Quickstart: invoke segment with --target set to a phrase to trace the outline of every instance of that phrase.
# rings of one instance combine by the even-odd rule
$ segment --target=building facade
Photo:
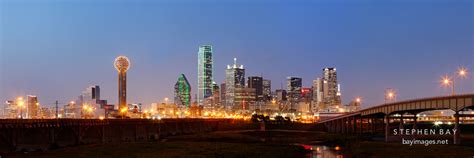
[[[235,89],[238,88],[244,88],[245,86],[245,70],[243,66],[244,65],[239,65],[237,64],[237,60],[238,59],[234,58],[234,64],[232,65],[227,65],[226,74],[226,78],[225,87],[226,91],[225,98],[226,103],[225,106],[226,110],[230,110],[234,108],[235,104]]]
[[[321,78],[317,78],[317,79],[313,81],[313,98],[311,110],[314,113],[323,111],[326,112],[338,112],[338,109],[335,107],[340,107],[341,105],[341,98],[340,85],[339,83],[338,85],[336,68],[324,68],[323,71],[323,77]]]
[[[337,75],[336,68],[324,68],[323,71],[324,76],[323,85],[324,83],[323,87],[327,89],[325,89],[323,90],[324,94],[324,102],[330,106],[340,105],[341,103],[341,98],[340,89],[339,85],[337,81]]]
[[[272,94],[271,85],[271,80],[264,79],[262,82],[263,90],[263,97],[264,101],[268,101],[272,100],[272,96],[271,92]]]
[[[263,93],[263,78],[258,76],[249,76],[247,82],[247,87],[250,88],[254,88],[255,90],[255,96],[256,96],[255,100],[258,101],[263,101],[264,98]]]
[[[185,75],[183,74],[181,74],[178,79],[174,87],[174,103],[180,107],[183,108],[189,108],[191,105],[191,87]]]
[[[233,110],[250,110],[254,108],[255,106],[256,96],[256,92],[255,88],[240,87],[236,87],[234,90],[234,103]]]
[[[17,118],[21,117],[18,115],[20,115],[18,103],[13,100],[7,100],[4,105],[4,111],[3,118]]]
[[[302,78],[298,77],[287,77],[287,97],[290,104],[290,110],[292,110],[292,111],[296,110],[296,107],[300,101],[301,97],[302,97],[301,93],[302,83]]]
[[[31,119],[35,118],[39,118],[39,113],[40,107],[39,109],[39,104],[37,96],[31,95],[27,95],[26,98],[26,118],[30,118]]]
[[[221,95],[220,90],[220,88],[218,84],[214,82],[213,81],[212,88],[213,86],[212,90],[213,88],[212,97],[212,103],[211,108],[220,108],[221,104],[220,95]]]
[[[317,78],[316,80],[313,80],[312,88],[313,92],[313,96],[311,106],[311,112],[316,113],[321,109],[323,109],[325,108],[322,101],[323,97],[323,89],[322,87],[323,83],[321,78]]]
[[[213,50],[211,45],[204,45],[199,47],[198,56],[198,76],[197,97],[197,102],[199,106],[203,106],[204,100],[206,98],[210,97],[212,94],[213,72]]]
[[[100,86],[96,85],[92,85],[85,89],[74,104],[68,104],[68,108],[64,110],[66,115],[67,112],[69,117],[80,118],[80,117],[84,118],[85,117],[90,118],[94,117],[105,116],[106,111],[105,106],[107,105],[107,101],[105,100],[101,100],[100,95],[101,94],[100,90]]]
[[[220,89],[220,102],[221,100],[220,106],[223,107],[226,105],[226,97],[225,99],[226,95],[226,84],[224,81],[222,84],[221,82]]]
[[[276,101],[280,102],[287,101],[287,94],[286,90],[282,89],[278,89],[275,91]]]

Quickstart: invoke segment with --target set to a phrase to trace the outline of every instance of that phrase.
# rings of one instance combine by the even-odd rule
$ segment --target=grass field
[[[358,137],[330,134],[318,132],[290,131],[282,130],[280,131],[268,131],[264,132],[256,131],[218,132],[202,134],[186,135],[168,137],[157,142],[126,143],[99,145],[87,145],[57,149],[49,151],[28,153],[15,153],[6,157],[21,158],[25,157],[46,158],[54,157],[81,158],[146,158],[150,157],[169,158],[180,157],[187,158],[222,157],[237,158],[252,157],[273,158],[286,157],[290,158],[303,157],[311,157],[311,151],[304,150],[301,146],[293,145],[296,143],[305,144],[309,144],[317,142],[323,142],[328,146],[333,146],[337,145],[342,147],[341,153],[346,157],[372,157],[376,158],[395,157],[467,157],[472,158],[474,155],[474,147],[470,146],[438,145],[425,146],[421,145],[409,146],[397,142],[391,143],[364,140]]]

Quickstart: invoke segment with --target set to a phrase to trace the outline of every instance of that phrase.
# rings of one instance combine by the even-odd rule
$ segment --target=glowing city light
[[[123,113],[127,112],[127,108],[121,108],[120,112]]]
[[[451,84],[451,80],[448,76],[444,76],[442,79],[442,84],[446,86],[449,86]]]
[[[458,69],[458,75],[461,77],[465,77],[467,75],[467,71],[468,71],[466,68],[462,67]]]
[[[362,102],[361,101],[361,98],[359,97],[358,97],[354,100],[358,103]]]

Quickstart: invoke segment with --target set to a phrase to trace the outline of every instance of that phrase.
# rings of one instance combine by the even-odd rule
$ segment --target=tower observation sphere
[[[130,60],[125,56],[119,56],[115,59],[114,64],[114,65],[117,71],[122,72],[126,72],[130,67]]]

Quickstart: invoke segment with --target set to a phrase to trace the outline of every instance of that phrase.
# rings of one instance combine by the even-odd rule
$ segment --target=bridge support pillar
[[[101,127],[101,142],[103,145],[106,141],[105,140],[105,127],[103,124]]]
[[[414,114],[413,119],[413,127],[411,128],[416,129],[417,129],[417,114]]]
[[[366,132],[372,134],[373,123],[372,118],[367,118],[367,127]]]
[[[336,121],[337,127],[337,133],[342,133],[342,125],[341,121],[342,123],[341,119],[340,119]]]
[[[352,131],[355,135],[357,132],[357,118],[358,117],[354,116],[352,122],[353,120],[353,131]]]
[[[346,120],[347,124],[346,125],[347,129],[346,127],[347,130],[345,131],[348,133],[352,133],[351,130],[352,129],[351,126],[352,128],[351,123],[352,125],[351,117],[348,117]]]
[[[453,136],[454,136],[453,141],[454,139],[454,144],[460,144],[460,134],[461,130],[460,132],[459,121],[459,112],[457,112],[454,114],[455,120],[455,124],[454,128],[456,131]]]
[[[345,118],[343,121],[344,125],[344,130],[345,128],[344,133],[349,133],[349,118]]]
[[[388,115],[385,115],[384,119],[385,125],[385,142],[388,142],[389,130],[389,120],[390,122],[389,117]]]
[[[329,131],[332,133],[334,133],[334,126],[332,121],[330,121],[329,123],[328,121]]]
[[[404,128],[403,124],[404,124],[403,118],[403,114],[400,114],[400,120],[399,129],[403,129]]]
[[[377,127],[376,120],[378,119],[374,118],[372,118],[370,119],[371,123],[371,133],[373,134],[377,133],[375,132]]]
[[[341,126],[340,133],[345,133],[345,119],[343,118],[341,119],[340,120],[340,124]]]

